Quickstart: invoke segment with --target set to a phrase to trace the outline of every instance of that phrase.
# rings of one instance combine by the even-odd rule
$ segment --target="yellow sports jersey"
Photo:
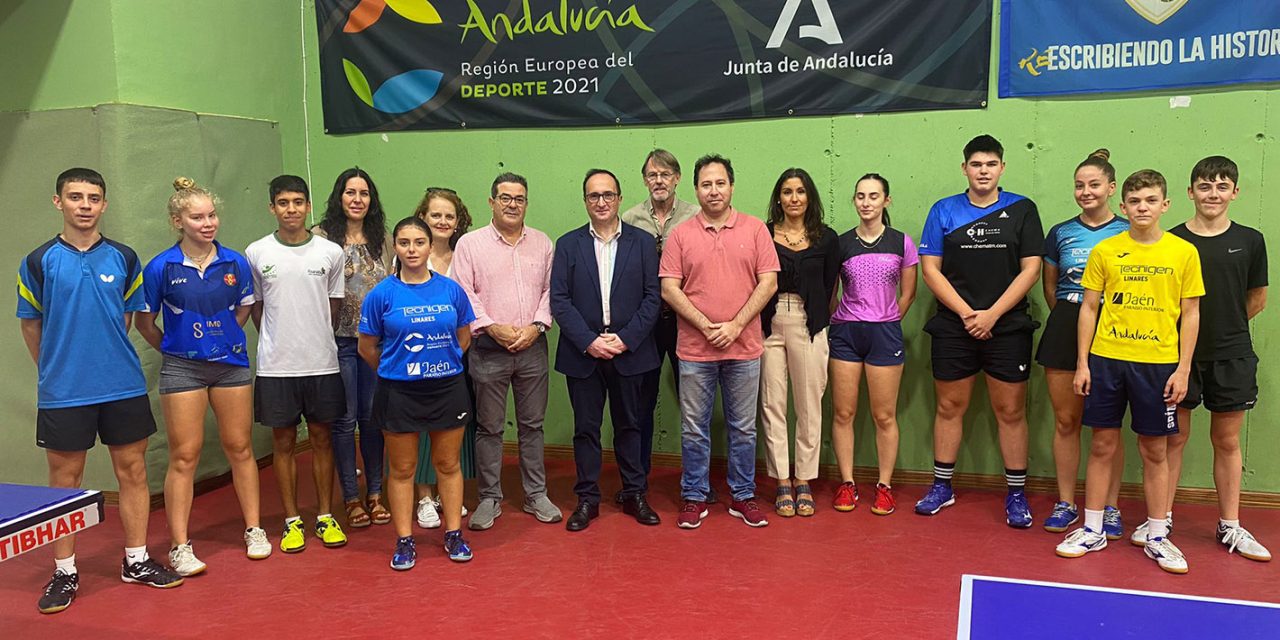
[[[1136,242],[1125,232],[1099,242],[1091,253],[1082,278],[1082,286],[1086,289],[1100,292],[1102,305],[1090,354],[1131,362],[1169,364],[1179,361],[1178,323],[1181,313],[1181,299],[1203,296],[1205,292],[1198,253],[1194,246],[1178,237],[1166,232],[1155,244],[1146,245]]]

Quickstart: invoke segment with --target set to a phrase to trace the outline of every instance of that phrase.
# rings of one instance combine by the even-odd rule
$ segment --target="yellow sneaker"
[[[304,550],[306,545],[305,540],[305,534],[303,524],[300,519],[287,521],[282,537],[280,545],[281,551],[285,553],[296,553]]]
[[[322,541],[324,546],[332,548],[344,546],[347,542],[347,537],[334,518],[330,515],[317,517],[316,524],[316,534]]]

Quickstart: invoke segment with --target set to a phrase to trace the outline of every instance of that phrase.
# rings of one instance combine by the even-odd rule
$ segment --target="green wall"
[[[1045,227],[1076,214],[1071,183],[1075,165],[1097,147],[1108,147],[1122,175],[1148,166],[1165,172],[1175,186],[1168,227],[1192,215],[1184,193],[1189,168],[1201,157],[1215,153],[1231,155],[1245,170],[1242,194],[1233,211],[1237,220],[1274,234],[1276,223],[1262,218],[1262,202],[1280,202],[1280,181],[1263,182],[1265,155],[1277,146],[1267,127],[1268,114],[1280,110],[1280,92],[1272,86],[1251,89],[1177,92],[1194,97],[1190,108],[1170,109],[1169,94],[1123,95],[1101,99],[997,100],[993,49],[992,101],[986,110],[784,119],[650,127],[485,130],[327,136],[323,133],[317,60],[307,60],[312,170],[318,189],[344,168],[358,164],[374,176],[391,217],[409,214],[425,186],[452,186],[458,190],[482,224],[488,217],[485,200],[492,177],[504,169],[522,173],[530,180],[529,224],[555,236],[586,222],[579,188],[584,170],[599,165],[620,174],[627,206],[645,197],[639,166],[648,151],[658,145],[674,152],[688,171],[697,157],[713,150],[733,159],[737,175],[734,205],[747,212],[762,216],[776,176],[791,165],[808,169],[820,183],[831,226],[842,232],[856,223],[850,199],[854,179],[871,170],[892,180],[894,224],[917,238],[929,206],[938,198],[964,190],[960,148],[975,134],[990,132],[1005,142],[1008,168],[1002,185],[1039,202]],[[900,401],[901,444],[899,468],[925,470],[931,469],[933,392],[928,359],[929,337],[920,330],[936,304],[921,282],[922,294],[905,321],[909,358]],[[959,462],[960,471],[998,474],[1002,471],[993,418],[980,387],[965,424],[968,432]],[[1280,470],[1266,463],[1280,453],[1280,436],[1271,429],[1251,427],[1258,416],[1251,416],[1245,437],[1245,490],[1280,491]],[[1052,477],[1052,413],[1040,370],[1029,384],[1030,474]],[[572,424],[563,381],[554,375],[546,429],[548,443],[571,444]],[[669,379],[659,409],[657,450],[679,453],[679,417]],[[1188,448],[1184,485],[1212,487],[1211,452],[1204,432]],[[856,422],[857,464],[874,466],[873,428],[864,409]],[[1263,357],[1280,328],[1280,312],[1270,311],[1255,326],[1257,346]],[[1271,371],[1262,372],[1262,407],[1280,399]],[[1131,442],[1125,480],[1140,481],[1138,458]],[[305,22],[308,51],[315,51],[315,20],[309,5]],[[1042,320],[1048,313],[1036,287],[1033,313]],[[693,201],[691,181],[687,175],[679,196]],[[825,437],[823,462],[835,462]],[[1199,413],[1195,422],[1202,432],[1208,416]]]
[[[1275,155],[1276,141],[1266,122],[1280,109],[1280,93],[1273,85],[1222,91],[1182,91],[1193,98],[1190,108],[1169,109],[1169,93],[1110,96],[1104,99],[995,100],[983,111],[804,118],[656,127],[463,131],[327,136],[322,128],[313,3],[236,0],[25,0],[0,6],[0,70],[10,90],[0,97],[0,127],[0,186],[21,196],[4,209],[9,218],[48,206],[47,182],[72,158],[104,158],[123,173],[113,181],[113,219],[157,236],[139,239],[139,248],[163,245],[152,223],[161,220],[165,186],[176,173],[205,171],[228,202],[224,237],[245,243],[272,227],[259,205],[266,180],[280,169],[311,177],[317,200],[323,201],[336,173],[357,164],[374,175],[392,219],[409,214],[426,186],[455,186],[482,223],[488,215],[484,201],[491,177],[506,169],[526,174],[531,183],[529,224],[556,236],[584,222],[579,180],[587,167],[604,166],[620,173],[628,205],[645,196],[638,166],[651,147],[669,147],[690,169],[697,156],[714,150],[733,158],[738,176],[735,205],[759,216],[777,174],[789,166],[804,166],[819,180],[832,226],[843,231],[855,221],[848,197],[855,177],[874,169],[892,180],[895,224],[916,237],[930,203],[964,188],[959,149],[971,136],[988,131],[1005,142],[1009,167],[1003,185],[1038,201],[1046,227],[1073,214],[1071,171],[1094,147],[1107,146],[1121,174],[1149,166],[1165,172],[1175,186],[1169,227],[1191,215],[1191,206],[1181,194],[1190,166],[1203,155],[1222,152],[1238,160],[1245,174],[1233,217],[1276,237],[1279,222],[1263,217],[1263,202],[1280,202],[1280,182],[1263,180],[1268,153]],[[932,385],[928,369],[928,337],[919,330],[934,304],[922,286],[922,295],[905,322],[910,357],[901,400],[901,468],[926,470],[931,464]],[[14,369],[16,378],[3,399],[10,400],[12,428],[0,431],[0,480],[42,482],[44,465],[30,439],[34,372],[22,349],[16,326],[0,344],[0,365]],[[165,119],[154,109],[107,138],[91,122],[80,136],[65,136],[57,126],[24,130],[17,125],[36,112],[53,118],[70,117],[52,109],[108,103],[163,107],[193,122],[177,140],[159,140]],[[1267,463],[1280,453],[1280,433],[1253,425],[1263,414],[1254,414],[1245,426],[1245,490],[1280,492],[1280,470]],[[998,474],[1001,468],[991,415],[980,392],[969,415],[960,471]],[[1032,475],[1052,476],[1051,413],[1039,371],[1029,386]],[[573,428],[562,379],[553,375],[547,443],[569,445]],[[1212,486],[1204,414],[1197,414],[1197,436],[1188,451],[1184,484]],[[679,452],[679,416],[669,387],[660,401],[658,451]],[[57,230],[54,217],[23,219],[42,220],[39,234],[0,237],[0,258],[14,264],[36,240]],[[1280,314],[1272,309],[1255,322],[1255,345],[1263,359],[1280,349]],[[190,135],[209,113],[227,117],[215,143]],[[1280,380],[1266,367],[1260,374],[1263,410],[1280,400]],[[869,445],[873,431],[864,413],[858,416],[857,442]],[[858,464],[874,465],[871,446],[859,446]],[[89,484],[113,488],[108,474],[91,473]],[[1136,456],[1130,454],[1126,480],[1139,481]],[[1034,314],[1042,320],[1046,310],[1036,288]],[[139,195],[126,214],[117,199]],[[151,453],[152,469],[163,468],[163,453]],[[688,177],[679,194],[693,200]],[[242,130],[229,125],[249,118]]]

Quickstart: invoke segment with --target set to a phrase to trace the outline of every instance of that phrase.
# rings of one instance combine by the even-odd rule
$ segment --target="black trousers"
[[[593,374],[585,378],[566,377],[569,398],[574,414],[574,452],[577,480],[574,490],[580,501],[599,504],[601,496],[599,481],[602,463],[601,430],[606,399],[608,400],[614,433],[613,446],[623,484],[622,495],[626,497],[647,492],[647,473],[641,451],[641,416],[648,408],[645,381],[649,374],[626,376],[619,374],[610,361],[600,360]]]
[[[677,317],[674,311],[663,305],[654,333],[659,355],[660,363],[658,368],[645,375],[644,392],[646,407],[641,416],[640,430],[643,467],[646,475],[651,471],[651,455],[655,426],[654,422],[657,401],[659,393],[662,368],[661,363],[664,359],[669,360],[676,383],[675,387],[678,395],[679,385],[679,360],[676,354],[677,332]]]

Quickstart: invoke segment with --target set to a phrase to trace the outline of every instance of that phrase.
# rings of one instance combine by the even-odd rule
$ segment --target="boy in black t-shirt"
[[[1170,231],[1194,245],[1200,254],[1206,291],[1201,306],[1202,320],[1186,397],[1178,409],[1179,433],[1169,439],[1168,457],[1170,466],[1167,516],[1171,524],[1173,499],[1180,476],[1183,450],[1190,432],[1192,410],[1202,403],[1211,414],[1210,435],[1214,451],[1214,478],[1218,496],[1220,519],[1216,536],[1220,543],[1246,558],[1266,563],[1272,555],[1239,523],[1239,511],[1242,465],[1240,434],[1246,412],[1257,403],[1257,358],[1253,351],[1248,321],[1264,309],[1268,280],[1265,242],[1261,232],[1228,219],[1229,204],[1238,196],[1238,165],[1224,156],[1210,156],[1198,162],[1192,170],[1188,195],[1195,207],[1195,217]],[[1136,545],[1139,532],[1131,539]]]
[[[1024,489],[1027,469],[1028,429],[1025,411],[1027,382],[1031,371],[1032,335],[1037,325],[1027,311],[1026,294],[1039,278],[1045,239],[1037,207],[1030,199],[1001,189],[998,184],[1005,167],[1002,144],[989,135],[980,135],[965,145],[962,169],[969,183],[967,191],[937,201],[928,213],[918,249],[924,280],[937,299],[937,313],[924,327],[931,336],[931,360],[937,400],[934,424],[934,481],[926,495],[914,506],[917,514],[932,516],[956,501],[951,483],[963,436],[963,421],[979,371],[985,375],[989,399],[996,420],[1008,491],[1005,504],[1007,525],[1017,528],[1029,528],[1033,520]]]

